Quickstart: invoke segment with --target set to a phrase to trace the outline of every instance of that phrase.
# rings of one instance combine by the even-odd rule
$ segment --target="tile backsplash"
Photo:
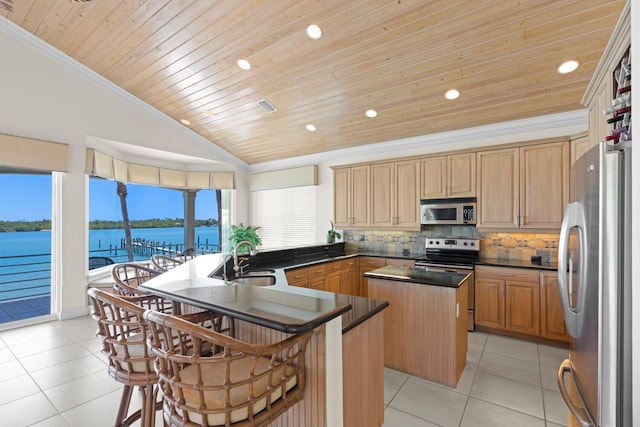
[[[480,239],[480,257],[515,261],[524,260],[529,261],[531,256],[540,256],[543,263],[557,261],[559,234],[510,233],[480,233],[474,226],[452,226],[430,226],[419,232],[362,230],[344,230],[344,240],[347,249],[365,252],[371,252],[401,255],[406,254],[418,256],[424,254],[425,240],[429,237],[448,237],[473,238]]]

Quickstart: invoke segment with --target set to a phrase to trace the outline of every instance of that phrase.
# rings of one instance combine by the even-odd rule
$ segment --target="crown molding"
[[[349,162],[348,158],[359,157],[375,160],[388,158],[390,153],[397,157],[426,154],[509,143],[513,143],[562,136],[571,136],[588,131],[588,113],[586,109],[572,111],[469,128],[396,140],[325,152],[304,156],[250,165],[248,172],[252,173],[297,166],[313,163],[326,163],[330,166]]]

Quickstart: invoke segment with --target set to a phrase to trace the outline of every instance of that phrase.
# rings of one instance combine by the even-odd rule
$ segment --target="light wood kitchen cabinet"
[[[569,197],[569,141],[561,141],[503,149],[485,151],[477,153],[478,189],[478,229],[551,229],[556,230],[560,228],[565,207]]]
[[[496,267],[476,266],[475,273],[475,289],[476,305],[475,309],[476,325],[484,326],[523,334],[540,335],[540,307],[539,274],[538,270]]]
[[[408,282],[401,282],[377,278],[369,278],[370,298],[388,301],[390,306],[385,310],[383,330],[384,338],[384,362],[387,367],[452,387],[456,386],[466,363],[467,343],[467,281],[458,288],[435,286]]]
[[[479,276],[476,272],[475,283],[475,323],[478,325],[501,329],[505,329],[505,282],[501,279],[495,279]]]
[[[527,228],[560,229],[562,222],[565,207],[569,201],[569,175],[570,165],[568,141],[520,147],[520,219],[519,224],[520,228]]]
[[[462,153],[453,155],[430,157],[421,159],[421,199],[433,199],[463,197],[472,197],[476,195],[476,153]]]
[[[364,273],[378,269],[385,266],[385,259],[377,257],[370,257],[360,256],[359,259],[358,275],[359,279],[359,291],[361,296],[366,297],[368,296],[368,278],[364,277]]]
[[[361,292],[357,275],[358,269],[358,258],[356,257],[344,259],[343,264],[342,276],[341,280],[340,293],[349,295],[360,296]]]
[[[518,147],[486,151],[477,153],[478,193],[477,207],[478,211],[477,222],[477,228],[517,228],[516,219],[519,215],[519,152]]]
[[[546,338],[569,342],[569,337],[564,320],[563,309],[560,299],[559,282],[557,272],[540,272],[541,330],[541,336]]]
[[[297,268],[295,269],[287,270],[285,273],[286,278],[289,286],[308,287],[309,283],[308,279],[309,275],[309,268]]]
[[[571,167],[575,162],[575,161],[588,151],[591,147],[591,143],[589,137],[589,135],[585,133],[585,134],[573,136],[571,139],[570,155],[571,157]]]
[[[540,331],[540,306],[539,281],[529,282],[514,280],[508,280],[506,283],[506,304],[505,329],[509,331],[522,333],[532,335],[539,335]]]
[[[420,163],[418,159],[376,164],[371,165],[371,226],[378,228],[396,228],[408,230],[420,230],[419,204],[420,198],[419,194],[420,182]]]
[[[560,299],[557,271],[523,268],[499,267],[477,265],[475,269],[475,309],[476,325],[495,331],[507,331],[515,333],[524,338],[531,337],[537,337],[560,342],[568,342],[569,338],[564,321],[563,310]]]
[[[360,227],[366,227],[370,225],[370,165],[363,165],[351,167],[334,169],[334,225],[339,228]]]
[[[321,290],[325,289],[326,273],[326,263],[319,263],[321,264],[316,264],[307,268],[308,272],[308,287],[312,289]]]

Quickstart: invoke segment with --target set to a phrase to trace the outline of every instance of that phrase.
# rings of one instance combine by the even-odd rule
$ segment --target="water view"
[[[50,294],[51,270],[50,272],[51,231],[19,232],[10,232],[0,233],[0,302],[19,298],[43,296]],[[101,229],[99,230],[89,230],[89,256],[107,256],[116,262],[127,262],[127,253],[121,244],[125,236],[123,229]],[[184,229],[180,227],[168,228],[144,228],[132,229],[132,239],[141,239],[155,246],[165,247],[169,251],[180,250],[184,249]],[[218,248],[218,227],[195,227],[196,250],[204,252],[215,252]],[[134,254],[135,260],[147,260],[151,256],[146,252],[138,252]]]

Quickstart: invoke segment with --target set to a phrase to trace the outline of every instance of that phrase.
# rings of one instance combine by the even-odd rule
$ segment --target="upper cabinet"
[[[508,148],[481,152],[477,153],[478,191],[478,209],[477,228],[517,228],[519,212],[519,165],[518,148]]]
[[[383,163],[377,163],[347,167],[334,168],[334,223],[337,228],[390,228],[406,230],[420,230],[420,218],[419,214],[420,204],[420,159],[415,159]]]
[[[444,156],[429,157],[421,159],[421,199],[433,199],[463,197],[472,197],[476,195],[476,153],[463,153]]]
[[[335,226],[339,228],[358,227],[366,227],[370,225],[370,171],[371,169],[369,165],[351,167],[334,169],[334,220]]]
[[[371,164],[371,226],[378,228],[395,228],[409,230],[420,230],[419,202],[420,198],[419,192],[420,184],[420,161],[416,159],[376,164]]]
[[[477,153],[478,177],[478,227],[488,229],[560,229],[565,206],[568,202],[569,192],[569,141],[558,142],[487,151]]]

